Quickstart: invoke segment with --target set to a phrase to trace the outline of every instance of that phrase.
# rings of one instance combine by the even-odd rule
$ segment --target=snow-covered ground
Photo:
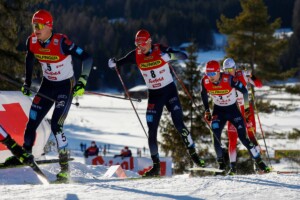
[[[83,164],[82,154],[79,150],[81,141],[89,145],[91,141],[95,141],[98,145],[110,147],[108,155],[118,154],[124,146],[128,146],[136,157],[136,148],[148,147],[147,138],[133,110],[129,101],[93,95],[86,95],[79,99],[80,107],[72,106],[65,124],[64,130],[69,140],[69,146],[72,150],[72,157],[76,158],[71,163],[71,177],[74,183],[66,184],[58,184],[42,185],[29,167],[0,170],[0,200],[21,199],[53,199],[58,200],[65,199],[69,200],[98,199],[185,199],[189,200],[198,199],[299,199],[300,191],[300,174],[279,174],[273,173],[262,175],[217,176],[191,177],[187,174],[181,175],[175,175],[171,178],[149,179],[130,179],[104,178],[103,176],[107,170],[107,166],[91,166]],[[300,115],[300,101],[295,101],[296,110],[288,113],[280,112],[269,114],[260,114],[263,130],[268,131],[290,131],[294,128],[300,129],[299,119]],[[276,145],[288,149],[300,149],[300,140],[287,143],[287,140],[275,140],[267,139],[267,144],[270,148],[277,148]],[[58,171],[58,164],[39,165],[50,180],[55,180],[55,175]],[[145,119],[146,99],[140,103],[136,102],[134,104],[145,128],[146,124]],[[273,164],[274,169],[290,169],[290,163]],[[127,171],[127,176],[137,178],[137,174]],[[143,156],[149,157],[148,149]],[[53,153],[45,157],[53,158]],[[286,101],[276,103],[287,103]],[[264,141],[260,140],[262,146]]]

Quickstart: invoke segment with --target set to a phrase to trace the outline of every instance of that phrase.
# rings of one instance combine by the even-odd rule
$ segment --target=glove
[[[250,70],[246,70],[245,69],[244,74],[246,77],[251,77],[252,75],[251,71]]]
[[[165,53],[161,55],[161,58],[166,62],[167,62],[171,60],[171,56],[167,53]]]
[[[116,59],[114,58],[110,58],[108,62],[108,65],[110,69],[112,69],[116,68]]]
[[[25,83],[24,83],[21,89],[21,90],[23,94],[23,95],[27,96],[31,96],[32,95],[30,90],[26,88],[30,88],[30,86]]]
[[[250,114],[251,116],[250,109],[248,106],[245,110],[244,115],[246,122],[250,121],[249,120]]]
[[[212,116],[210,111],[208,110],[205,111],[205,116],[204,117],[206,121],[210,122],[212,120]]]
[[[77,83],[73,89],[73,97],[80,96],[82,96],[84,94],[85,88],[87,82],[86,78],[87,80],[87,76],[81,75]]]

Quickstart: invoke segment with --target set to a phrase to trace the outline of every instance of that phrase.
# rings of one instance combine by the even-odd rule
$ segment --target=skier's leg
[[[228,153],[230,162],[230,166],[229,175],[234,175],[236,172],[236,168],[237,150],[237,140],[238,136],[237,132],[235,128],[232,124],[233,123],[228,122],[228,142],[229,140],[228,149]]]
[[[13,140],[10,135],[6,132],[2,126],[0,124],[0,143],[4,144],[12,153],[21,163],[30,164],[33,160],[33,156],[25,151],[22,147]],[[8,165],[9,165],[9,163],[5,163]]]
[[[160,174],[160,163],[158,151],[157,136],[157,131],[160,119],[162,114],[164,103],[163,98],[160,97],[162,96],[154,96],[149,93],[148,105],[147,108],[146,117],[148,129],[148,143],[151,155],[151,158],[153,162],[153,166],[149,171],[145,172],[143,176],[159,176]]]
[[[51,120],[51,129],[56,139],[58,151],[59,153],[59,162],[61,170],[57,175],[57,179],[61,181],[67,181],[69,178],[69,167],[68,163],[69,153],[68,147],[67,149],[68,143],[67,138],[63,131],[63,128],[64,122],[68,114],[72,101],[73,97],[73,93],[71,89],[73,84],[72,79],[70,80],[65,80],[65,84],[57,90],[56,95],[56,101],[55,106]]]
[[[232,117],[230,120],[232,124],[236,127],[238,134],[238,136],[243,145],[247,148],[250,154],[258,165],[260,169],[266,172],[270,172],[270,168],[262,161],[260,154],[255,147],[250,141],[247,136],[247,134],[244,119],[241,114],[241,112],[237,109],[232,109]]]
[[[181,137],[192,159],[195,164],[201,167],[203,167],[205,164],[204,160],[200,159],[200,158],[195,148],[195,145],[193,140],[189,131],[186,127],[183,121],[183,113],[181,104],[178,95],[175,85],[169,92],[168,101],[167,99],[166,106],[168,110],[171,114],[171,116],[173,123]]]

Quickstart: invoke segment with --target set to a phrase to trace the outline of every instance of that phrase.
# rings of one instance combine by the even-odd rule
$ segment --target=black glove
[[[247,123],[249,120],[250,114],[251,116],[250,108],[249,107],[245,109],[245,110],[244,116]]]
[[[212,120],[212,116],[210,111],[208,110],[205,111],[205,116],[204,117],[206,121],[210,122]]]

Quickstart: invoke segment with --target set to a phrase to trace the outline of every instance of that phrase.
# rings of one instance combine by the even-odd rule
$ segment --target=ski
[[[42,171],[34,160],[29,164],[29,165],[37,175],[37,176],[42,183],[45,184],[49,184],[49,181],[47,177]]]
[[[47,160],[36,160],[35,163],[39,165],[46,164],[59,163],[59,159],[49,159]],[[0,163],[0,169],[13,168],[25,167],[29,165],[22,164],[16,165],[8,165],[4,163]],[[75,159],[73,158],[69,158],[68,161],[72,161]]]
[[[279,174],[300,174],[300,171],[276,171],[278,175]]]
[[[215,168],[203,167],[192,167],[194,168],[189,168],[190,171],[203,171],[216,172],[220,172],[221,173],[225,171],[220,169]]]

